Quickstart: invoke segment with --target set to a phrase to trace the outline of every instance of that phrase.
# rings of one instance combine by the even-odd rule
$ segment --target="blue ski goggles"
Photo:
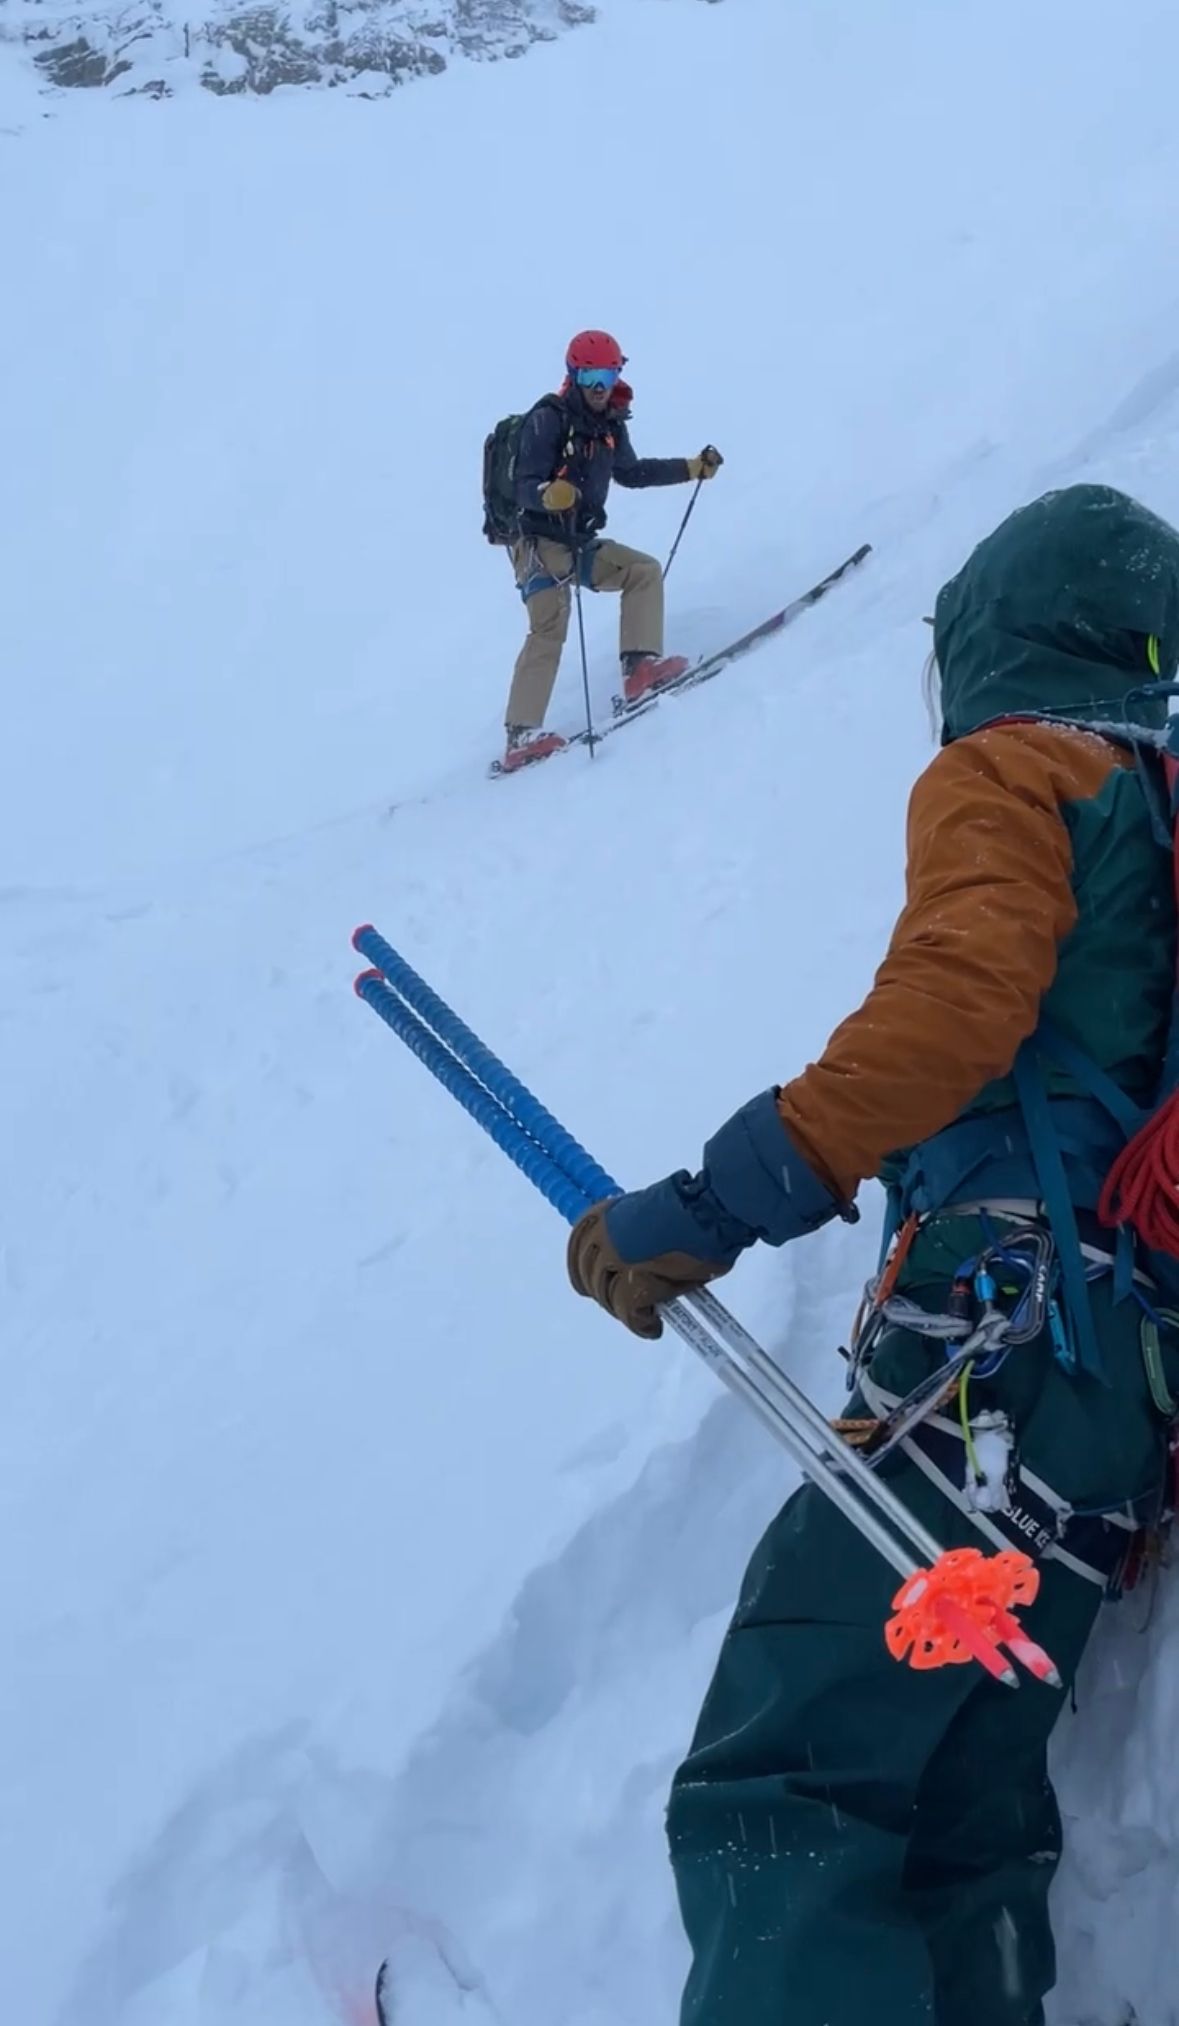
[[[586,367],[576,369],[574,376],[577,386],[583,388],[604,388],[612,391],[621,377],[621,369],[609,367]]]

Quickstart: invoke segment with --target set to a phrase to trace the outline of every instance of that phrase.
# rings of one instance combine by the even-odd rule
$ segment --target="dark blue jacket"
[[[620,381],[610,407],[601,415],[593,414],[576,388],[546,397],[528,415],[521,434],[516,463],[516,502],[520,512],[520,531],[527,538],[568,539],[568,518],[547,513],[540,504],[540,491],[557,475],[567,477],[580,492],[574,532],[585,537],[595,535],[606,525],[606,501],[612,478],[629,489],[684,483],[690,478],[686,458],[637,458],[627,429],[632,391]]]

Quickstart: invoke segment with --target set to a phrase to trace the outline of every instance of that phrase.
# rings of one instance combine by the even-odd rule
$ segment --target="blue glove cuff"
[[[705,1146],[703,1174],[720,1209],[747,1228],[751,1236],[777,1246],[821,1227],[838,1214],[848,1215],[849,1208],[837,1199],[795,1147],[777,1109],[777,1091],[770,1088],[745,1104],[717,1132]]]
[[[858,1213],[837,1199],[796,1149],[777,1110],[776,1091],[771,1089],[754,1098],[731,1117],[705,1145],[703,1170],[694,1177],[681,1170],[661,1182],[616,1199],[604,1213],[608,1236],[625,1264],[649,1262],[667,1253],[680,1253],[727,1269],[742,1251],[759,1239],[776,1246],[821,1227],[838,1214],[854,1222]]]
[[[607,1234],[625,1264],[648,1262],[668,1253],[681,1253],[723,1267],[731,1266],[741,1251],[758,1235],[727,1214],[713,1195],[704,1176],[692,1177],[684,1169],[660,1182],[617,1199],[605,1212]]]

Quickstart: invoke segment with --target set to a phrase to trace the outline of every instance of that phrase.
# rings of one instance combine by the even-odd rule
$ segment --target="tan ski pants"
[[[538,727],[544,723],[570,621],[574,559],[569,547],[543,539],[519,541],[512,549],[511,558],[517,585],[524,592],[530,630],[516,663],[505,715],[507,725]],[[662,572],[657,559],[609,540],[602,540],[593,548],[589,583],[592,590],[621,593],[620,651],[662,655],[664,614]],[[529,583],[539,579],[536,590],[528,591]]]

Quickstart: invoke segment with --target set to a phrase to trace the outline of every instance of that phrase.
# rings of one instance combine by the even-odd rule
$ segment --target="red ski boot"
[[[649,694],[673,681],[686,672],[690,664],[685,657],[659,657],[644,653],[630,653],[622,655],[623,682],[623,698],[626,705],[634,705]]]
[[[508,726],[506,748],[502,761],[498,763],[498,771],[509,774],[530,764],[543,760],[564,749],[568,742],[558,734],[531,727]]]

